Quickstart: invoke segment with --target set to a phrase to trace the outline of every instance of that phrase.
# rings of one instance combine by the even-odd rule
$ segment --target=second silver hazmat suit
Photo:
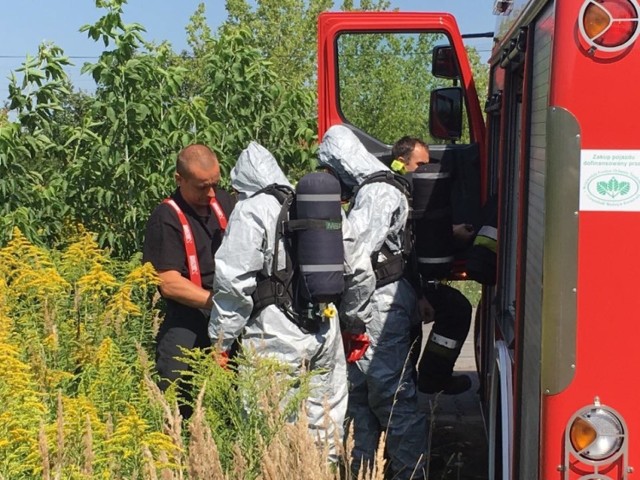
[[[373,313],[365,328],[371,342],[363,357],[356,362],[348,364],[349,392],[348,416],[354,423],[355,447],[352,453],[354,468],[359,468],[360,464],[373,462],[381,430],[387,430],[386,447],[392,473],[394,479],[422,478],[426,454],[427,420],[426,413],[418,409],[413,367],[409,358],[411,346],[410,330],[420,320],[417,310],[417,300],[413,287],[404,277],[376,289],[372,297]],[[348,221],[366,251],[367,258],[377,255],[385,244],[387,255],[402,255],[403,235],[409,211],[408,199],[397,187],[385,182],[366,183],[359,189],[348,214]],[[319,149],[319,163],[328,167],[336,173],[346,188],[354,188],[360,185],[366,177],[374,173],[389,170],[378,159],[368,152],[352,131],[342,125],[335,125],[325,133]]]
[[[335,439],[342,439],[347,399],[346,365],[337,316],[321,323],[318,332],[309,333],[300,328],[275,305],[270,305],[255,313],[252,295],[256,289],[258,276],[267,277],[271,275],[276,238],[276,226],[281,210],[280,202],[272,194],[257,192],[272,184],[291,186],[271,153],[253,141],[240,155],[231,173],[232,187],[239,192],[239,201],[230,217],[223,241],[216,254],[216,269],[213,304],[209,326],[209,334],[213,344],[228,350],[236,338],[241,337],[243,346],[251,348],[259,354],[272,357],[291,366],[295,372],[312,371],[310,394],[306,403],[308,425],[312,436],[320,442],[328,442],[331,461],[336,461],[339,455]],[[361,322],[370,315],[369,297],[375,288],[375,277],[366,256],[362,254],[347,224],[343,221],[343,233],[345,256],[345,291],[341,299],[341,314],[346,322]],[[284,245],[279,245],[278,268],[282,268],[285,262]]]

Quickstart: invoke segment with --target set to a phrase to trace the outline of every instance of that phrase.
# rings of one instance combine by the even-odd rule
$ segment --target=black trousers
[[[434,309],[435,314],[432,331],[441,336],[463,343],[467,337],[471,324],[472,306],[465,296],[458,290],[446,284],[438,284],[427,287],[423,292],[425,296]],[[412,333],[414,348],[412,352],[412,358],[414,362],[414,366],[417,365],[418,360],[422,343],[422,329],[423,325],[419,324]]]
[[[189,367],[183,360],[184,354],[182,349],[206,348],[212,346],[207,331],[208,325],[204,317],[202,322],[185,322],[185,326],[179,325],[175,322],[164,322],[157,336],[156,355],[156,369],[160,377],[158,385],[162,391],[166,390],[172,382],[177,382],[180,396],[180,410],[184,419],[189,418],[192,412],[192,397],[190,385],[184,382],[184,372],[189,371]]]

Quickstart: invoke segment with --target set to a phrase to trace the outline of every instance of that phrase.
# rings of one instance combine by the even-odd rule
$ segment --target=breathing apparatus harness
[[[372,266],[376,277],[376,289],[398,280],[405,275],[406,266],[412,253],[413,247],[413,239],[412,224],[409,220],[403,228],[402,251],[393,253],[385,241],[380,250],[373,253],[371,257]],[[357,194],[363,186],[373,183],[385,183],[393,186],[399,190],[406,198],[410,209],[409,218],[411,217],[411,209],[412,201],[411,184],[407,179],[390,171],[386,170],[372,173],[365,178],[354,190],[353,196],[350,203],[349,210],[353,207]],[[380,255],[384,256],[385,260],[379,261]]]
[[[417,288],[438,283],[449,275],[454,259],[452,229],[451,190],[451,173],[444,170],[441,163],[430,163],[419,166],[414,172],[401,175],[392,171],[379,171],[370,175],[355,189],[350,208],[352,208],[357,192],[365,185],[377,182],[388,183],[401,191],[406,197],[410,208],[407,222],[404,228],[402,252],[393,254],[385,242],[380,250],[373,253],[371,260],[376,276],[376,289],[405,277]],[[380,254],[386,259],[382,263],[378,261]]]

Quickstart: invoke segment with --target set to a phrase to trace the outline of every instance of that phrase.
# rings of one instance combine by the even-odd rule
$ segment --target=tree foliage
[[[336,2],[332,0],[259,0],[252,2],[245,0],[226,0],[227,19],[220,29],[222,33],[246,26],[254,33],[254,44],[274,66],[274,70],[292,86],[305,86],[315,90],[317,47],[317,19],[319,14],[334,7]],[[374,11],[388,9],[389,0],[361,0],[357,6],[350,0],[343,0],[339,8],[346,11],[359,10]]]
[[[309,90],[293,88],[273,71],[272,64],[256,49],[249,29],[241,27],[212,39],[202,37],[208,46],[199,50],[199,77],[202,81],[199,91],[183,89],[189,69],[166,44],[155,46],[144,42],[142,25],[122,23],[123,0],[103,0],[96,3],[107,11],[96,23],[82,27],[89,37],[104,44],[106,48],[95,63],[84,64],[83,71],[92,75],[97,87],[93,96],[72,93],[64,68],[69,62],[60,48],[43,44],[37,57],[29,58],[20,71],[24,76],[20,83],[14,76],[10,85],[9,107],[16,115],[17,121],[0,126],[0,223],[3,227],[0,240],[6,240],[13,226],[19,226],[29,238],[52,244],[63,242],[66,224],[78,222],[99,234],[99,242],[125,257],[139,250],[146,219],[153,206],[172,191],[171,182],[176,153],[189,143],[205,143],[218,153],[224,173],[228,173],[240,151],[252,140],[261,142],[278,156],[286,170],[295,175],[307,168],[315,136],[314,97]]]
[[[92,93],[74,91],[65,69],[71,64],[60,47],[45,43],[11,77],[7,107],[0,112],[0,246],[11,237],[12,227],[18,226],[32,242],[54,246],[64,244],[72,225],[79,223],[98,234],[98,243],[124,258],[140,250],[145,221],[154,206],[171,192],[175,156],[182,147],[195,142],[209,145],[218,154],[225,179],[241,150],[254,139],[272,151],[292,180],[309,170],[317,148],[315,73],[317,14],[335,4],[328,0],[227,0],[228,18],[215,33],[207,25],[204,5],[200,5],[191,18],[186,34],[191,51],[176,53],[167,42],[156,45],[145,42],[143,25],[123,23],[122,16],[127,0],[95,0],[103,15],[94,23],[80,27],[89,37],[105,47],[98,59],[82,68],[96,83]],[[387,125],[380,134],[390,139],[406,133],[418,134],[415,125],[425,125],[425,102],[420,102],[428,72],[421,72],[409,55],[408,42],[389,41],[384,45],[361,39],[343,45],[345,52],[354,51],[349,58],[350,75],[344,77],[342,102],[350,116]],[[351,0],[343,0],[339,8],[373,10],[389,8],[387,0],[362,0],[357,6]],[[365,47],[398,54],[395,60],[372,59],[362,54]],[[431,43],[413,39],[414,53],[426,54]]]

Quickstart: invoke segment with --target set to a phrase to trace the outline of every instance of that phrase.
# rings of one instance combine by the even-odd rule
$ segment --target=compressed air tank
[[[295,240],[298,266],[303,295],[312,303],[321,303],[337,301],[344,290],[344,251],[342,235],[342,211],[340,199],[341,189],[339,181],[331,174],[320,172],[306,174],[296,185],[295,215]]]
[[[429,163],[420,166],[411,174],[412,188],[412,205],[414,224],[414,247],[419,271],[424,280],[438,280],[447,277],[451,270],[454,258],[453,234],[452,228],[451,187],[451,173],[443,169],[441,163]]]

